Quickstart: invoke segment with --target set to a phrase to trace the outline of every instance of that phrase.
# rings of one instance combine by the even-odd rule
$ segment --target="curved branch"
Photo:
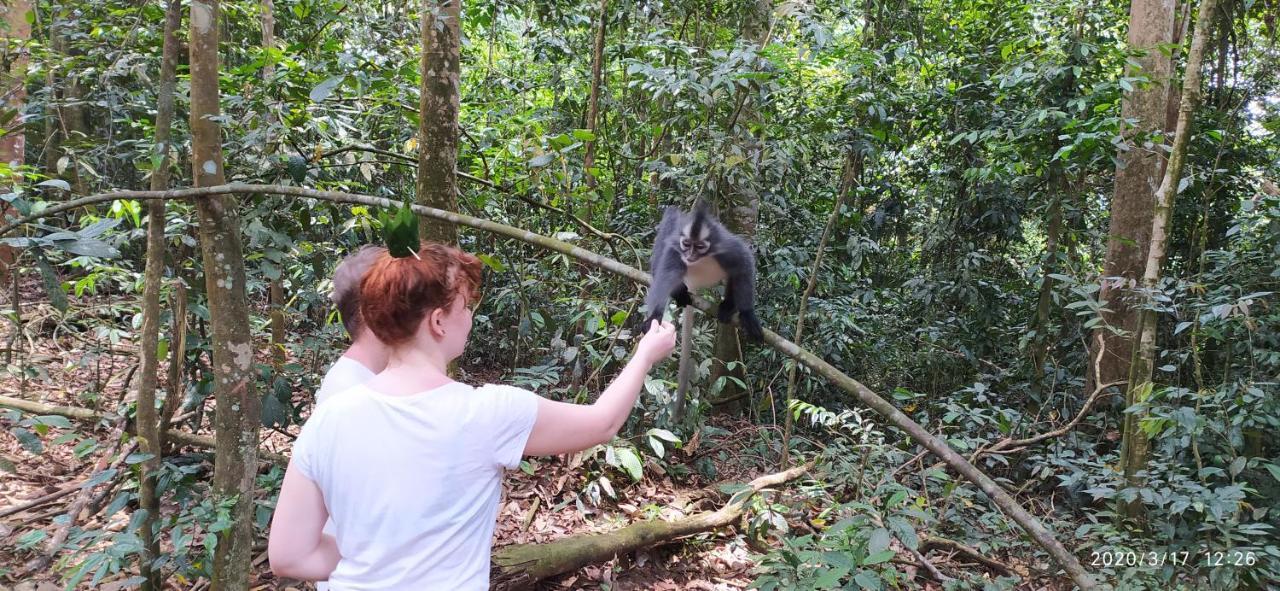
[[[1013,497],[944,442],[873,391],[829,363],[770,330],[764,329],[764,340],[772,347],[810,368],[853,396],[863,405],[875,411],[933,453],[981,490],[1057,562],[1083,590],[1096,588],[1096,581],[1039,520],[1023,508]],[[233,183],[192,189],[161,191],[121,191],[90,196],[49,208],[38,214],[26,216],[0,229],[0,237],[32,220],[89,204],[122,199],[180,199],[232,193],[241,194],[273,194],[312,198],[340,203],[355,203],[392,209],[401,205],[388,199],[342,192],[316,190],[299,187]],[[465,215],[419,205],[411,205],[415,213],[512,238],[569,256],[645,285],[652,279],[648,274],[618,261],[565,242],[507,225]],[[715,307],[702,297],[693,296],[693,305],[710,315]]]

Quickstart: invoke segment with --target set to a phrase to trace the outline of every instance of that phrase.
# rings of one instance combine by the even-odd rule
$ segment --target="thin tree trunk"
[[[608,0],[600,0],[600,13],[594,40],[592,67],[592,78],[585,123],[588,130],[594,135],[597,131],[597,127],[599,111],[599,99],[602,88],[603,57],[608,17]],[[585,214],[583,218],[589,221],[593,221],[593,206],[595,197],[594,190],[597,180],[590,170],[594,167],[597,138],[593,138],[585,143],[584,168],[586,183],[592,190],[588,192]]]
[[[458,153],[458,117],[460,101],[460,46],[459,38],[460,0],[423,0],[421,23],[422,47],[421,66],[421,94],[419,108],[419,162],[416,185],[417,203],[442,210],[453,211],[458,210],[458,190],[455,172]],[[427,219],[420,224],[420,235],[423,239],[450,244],[457,244],[457,226],[441,220]]]
[[[155,529],[159,508],[156,479],[160,471],[164,446],[155,396],[158,378],[158,349],[160,318],[160,290],[165,268],[165,204],[161,199],[148,202],[147,252],[144,285],[141,337],[141,362],[137,396],[137,425],[141,451],[153,456],[141,463],[140,504],[146,515],[141,527],[144,550],[139,572],[146,580],[141,584],[144,591],[158,590],[162,584],[161,572],[151,570],[151,564],[161,553]],[[168,189],[170,165],[170,138],[174,108],[178,46],[177,32],[181,19],[181,0],[169,0],[166,9],[155,127],[155,152],[159,163],[152,172],[150,190]]]
[[[220,503],[234,499],[230,528],[219,535],[213,566],[213,591],[239,591],[247,588],[251,566],[254,484],[257,465],[261,402],[255,389],[254,356],[246,294],[246,278],[236,201],[224,193],[196,199],[207,297],[212,327],[212,368],[214,377],[216,449],[213,488],[214,501]],[[219,123],[219,0],[193,0],[191,6],[190,51],[192,158],[196,188],[222,184],[225,180]]]
[[[269,282],[269,304],[272,363],[274,376],[279,376],[286,359],[284,344],[286,336],[285,294],[283,272]],[[262,43],[265,50],[273,49],[276,45],[274,31],[274,0],[261,0],[261,15]],[[275,113],[269,101],[266,101],[263,119],[267,129],[265,143],[266,147],[265,152],[269,157],[274,154],[276,146],[275,128],[276,122]],[[274,79],[275,68],[273,62],[269,61],[262,68],[263,88],[270,92]]]
[[[0,51],[0,62],[4,67],[0,74],[0,98],[3,102],[3,107],[14,112],[13,120],[4,126],[11,129],[21,123],[21,114],[24,108],[26,96],[25,81],[29,56],[27,46],[31,33],[31,28],[26,18],[31,9],[30,0],[10,0],[0,3],[0,10],[5,28],[0,34],[4,44]],[[15,172],[24,162],[26,133],[18,129],[0,137],[0,164],[5,164]],[[6,244],[0,244],[0,286],[9,283],[9,270],[17,258],[16,248]],[[16,174],[9,178],[0,178],[0,192],[8,193],[15,180],[21,180]],[[6,201],[0,204],[0,219],[10,212],[11,207]]]
[[[826,245],[836,222],[839,218],[845,201],[861,174],[862,155],[849,148],[846,154],[844,170],[837,192],[837,198],[819,241],[805,290],[801,296],[797,312],[793,340],[798,346],[803,346],[804,324],[808,301],[816,287],[817,278],[821,272],[821,264]],[[788,372],[788,381],[786,403],[784,407],[784,430],[780,463],[780,469],[787,470],[793,424],[793,414],[791,410],[791,404],[795,396],[798,364],[793,362]]]
[[[1150,233],[1150,244],[1142,281],[1144,290],[1150,293],[1156,289],[1168,244],[1168,232],[1175,199],[1182,176],[1195,110],[1200,100],[1204,46],[1217,0],[1204,0],[1200,5],[1186,64],[1175,135],[1166,170],[1157,191]],[[1125,401],[1131,406],[1149,395],[1153,387],[1152,378],[1156,352],[1156,332],[1158,317],[1153,309],[1143,309],[1140,325],[1138,350],[1132,365]],[[1150,442],[1140,427],[1146,413],[1131,413],[1126,415],[1122,437],[1122,465],[1127,486],[1140,488],[1146,481],[1140,474],[1147,466],[1150,454]],[[1140,500],[1121,504],[1122,512],[1131,517],[1142,518],[1142,504]]]
[[[734,403],[719,405],[716,410],[728,413],[739,413],[751,404],[748,396],[739,396],[741,388],[737,382],[746,382],[742,353],[737,325],[717,324],[711,379],[712,384],[722,377],[734,379],[726,379],[720,395],[721,399],[736,399]],[[759,212],[759,196],[752,194],[736,194],[731,197],[722,217],[727,228],[753,244]],[[771,35],[770,22],[772,14],[772,3],[768,0],[755,0],[741,26],[742,37],[756,41],[759,49],[766,46]],[[733,134],[740,119],[748,124],[758,120],[758,112],[744,90],[737,104],[725,131]],[[743,131],[747,138],[746,152],[751,155],[750,162],[758,164],[762,150],[762,142],[748,131]],[[718,182],[713,193],[720,194],[721,188]]]
[[[1146,55],[1134,58],[1141,67],[1126,70],[1126,76],[1145,75],[1152,81],[1150,85],[1138,87],[1126,94],[1122,106],[1122,116],[1126,119],[1138,119],[1137,126],[1128,132],[1129,150],[1119,152],[1111,210],[1108,246],[1104,264],[1104,278],[1099,298],[1106,301],[1108,311],[1103,313],[1104,326],[1098,329],[1094,339],[1102,341],[1090,351],[1091,356],[1103,355],[1098,367],[1100,375],[1089,374],[1085,390],[1091,390],[1094,384],[1127,380],[1138,321],[1136,294],[1133,289],[1140,279],[1149,244],[1155,190],[1160,180],[1162,162],[1158,151],[1144,148],[1141,140],[1148,134],[1165,129],[1173,68],[1172,60],[1158,48],[1173,41],[1176,21],[1174,0],[1132,0],[1127,43],[1131,48],[1147,50]]]
[[[188,288],[184,270],[184,265],[188,250],[184,245],[174,259],[174,279],[170,305],[172,312],[170,331],[169,367],[166,382],[166,396],[160,414],[161,431],[166,433],[169,429],[173,418],[183,398],[184,391],[182,379],[186,354]]]

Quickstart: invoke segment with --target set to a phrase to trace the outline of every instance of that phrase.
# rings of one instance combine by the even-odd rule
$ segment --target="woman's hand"
[[[674,348],[676,341],[676,333],[672,324],[664,321],[653,321],[647,333],[643,336],[638,345],[636,356],[642,358],[651,366],[667,358]]]

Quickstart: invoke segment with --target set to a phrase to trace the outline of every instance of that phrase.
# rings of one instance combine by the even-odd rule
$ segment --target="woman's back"
[[[341,393],[317,408],[294,445],[294,464],[323,491],[324,503],[333,520],[341,559],[329,580],[331,589],[487,589],[491,540],[496,521],[503,470],[517,466],[538,411],[534,393],[507,386],[488,385],[478,388],[455,382],[425,392],[404,396],[387,395],[361,385]]]

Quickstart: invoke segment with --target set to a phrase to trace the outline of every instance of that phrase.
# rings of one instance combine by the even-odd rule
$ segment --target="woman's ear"
[[[429,324],[429,329],[433,335],[443,336],[444,330],[445,310],[441,308],[434,308],[428,315],[426,320]]]

